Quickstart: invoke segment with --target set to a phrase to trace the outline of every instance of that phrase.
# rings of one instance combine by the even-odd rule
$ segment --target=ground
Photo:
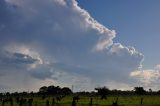
[[[90,101],[92,97],[93,104],[92,102],[92,106],[103,106],[112,105],[116,100],[118,97],[118,105],[129,106],[160,106],[160,96],[153,96],[149,95],[141,96],[137,96],[133,95],[135,96],[108,96],[107,99],[101,100],[100,97],[96,96],[80,96],[80,100],[77,102],[76,106],[90,106]],[[59,102],[56,101],[56,97],[50,96],[45,97],[45,99],[42,99],[42,96],[37,96],[33,97],[33,106],[36,106],[37,103],[37,106],[46,106],[46,101],[49,100],[49,106],[53,106],[52,104],[52,99],[55,98],[55,104],[54,106],[58,106],[57,103],[59,103],[59,106],[71,106],[72,102],[72,96],[67,96],[63,98],[61,98],[63,99]],[[19,106],[16,102],[16,98],[14,98],[14,102],[13,106]],[[10,106],[10,102],[9,102],[4,105],[6,106]],[[27,100],[32,97],[25,97]],[[141,104],[141,98],[143,98],[142,105]],[[0,105],[2,106],[2,102],[0,102]],[[29,105],[24,105],[27,106]]]

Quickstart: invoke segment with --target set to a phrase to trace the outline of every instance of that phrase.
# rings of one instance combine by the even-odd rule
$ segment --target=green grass
[[[108,96],[106,100],[101,100],[100,97],[96,96],[94,96],[93,98],[92,96],[93,100],[93,104],[97,104],[100,106],[103,105],[111,105],[116,99],[118,97],[118,104],[120,105],[131,106],[160,106],[160,96],[112,96]],[[46,104],[46,100],[49,100],[51,105],[52,99],[54,97],[48,96],[50,97],[46,97],[45,100],[42,100],[42,97],[34,97],[33,104],[33,106],[35,106],[35,103],[37,103],[37,106],[45,106]],[[90,102],[90,98],[92,97],[89,96],[80,96],[80,100],[78,101],[77,106],[88,106],[86,105],[84,104],[89,104]],[[72,101],[72,97],[71,96],[67,96],[63,98],[60,102],[61,106],[71,106]],[[140,105],[141,99],[143,97],[143,103],[144,104]],[[14,100],[14,105],[12,106],[18,106],[18,105]],[[6,103],[5,106],[10,106],[10,103]],[[2,102],[0,102],[0,106],[2,106]],[[29,97],[27,98],[26,96],[26,99],[29,99]],[[94,106],[96,105],[92,105]],[[14,99],[15,101],[15,98]]]

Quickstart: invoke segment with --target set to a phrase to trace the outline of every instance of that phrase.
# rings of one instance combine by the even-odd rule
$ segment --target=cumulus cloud
[[[21,88],[26,88],[23,83],[32,82],[33,79],[40,87],[45,80],[49,85],[52,81],[56,84],[66,85],[67,81],[69,86],[72,85],[77,85],[77,90],[81,85],[81,89],[90,88],[95,86],[98,84],[105,84],[106,81],[111,80],[114,82],[125,83],[120,85],[131,83],[129,77],[131,70],[136,70],[142,66],[143,56],[140,52],[136,51],[135,47],[129,47],[125,46],[120,43],[114,43],[113,39],[116,37],[116,32],[107,28],[94,19],[87,11],[83,9],[78,6],[78,2],[74,0],[33,0],[0,0],[0,16],[4,18],[0,18],[0,50],[0,63],[1,69],[0,73],[3,79],[13,78],[14,74],[11,72],[21,72],[18,74],[22,76],[27,75],[26,80],[18,82],[19,86],[17,89]],[[23,80],[23,77],[17,78],[15,77],[14,82],[15,86],[13,85],[16,89],[16,80]],[[35,88],[33,84],[29,83],[28,86]],[[4,80],[0,80],[4,84]],[[74,81],[70,80],[74,79]],[[111,86],[114,84],[110,84]]]
[[[142,68],[142,64],[144,57],[145,56],[141,53],[137,51],[136,51],[134,47],[128,47],[121,45],[123,44],[118,43],[114,43],[111,48],[109,53],[113,54],[111,55],[116,55],[116,59],[117,57],[121,58],[119,59],[122,60],[122,63],[126,63],[130,66],[135,66],[139,68]],[[128,64],[129,63],[131,64]]]
[[[154,69],[141,70],[137,70],[130,73],[130,76],[133,77],[133,78],[138,80],[139,82],[140,80],[140,84],[148,88],[151,87],[152,87],[152,88],[157,90],[159,86],[160,74],[160,68],[158,64],[157,67],[156,65]]]

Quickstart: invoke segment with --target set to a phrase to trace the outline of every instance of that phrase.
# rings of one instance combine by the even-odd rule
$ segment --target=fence
[[[118,104],[118,98],[109,105],[105,105],[97,104],[100,102],[95,103],[95,101],[94,103],[91,97],[90,100],[89,99],[88,103],[77,102],[77,101],[73,99],[72,101],[64,103],[57,102],[53,97],[52,100],[50,98],[50,102],[48,99],[43,101],[44,102],[40,101],[33,100],[35,101],[32,100],[34,99],[22,99],[18,100],[18,99],[14,101],[14,100],[10,98],[11,99],[5,99],[1,101],[0,102],[0,106],[128,106],[126,105],[128,104],[122,105],[122,102],[121,105]],[[149,105],[143,104],[143,98],[141,98],[139,104],[137,105],[138,104],[133,104],[130,106],[160,106],[160,104],[157,104],[153,105],[155,104]]]
[[[31,104],[26,102],[26,103],[21,104],[17,104],[17,103],[12,104],[8,102],[7,102],[3,104],[3,102],[1,106],[125,106],[123,105],[106,105],[92,104],[93,105],[89,104],[78,103],[74,105],[71,103],[55,103],[53,104],[49,102],[49,104],[46,100],[46,102],[35,102],[31,103]]]
[[[72,103],[59,103],[53,102],[55,103],[51,102],[45,101],[47,102],[34,102],[30,103],[26,102],[21,104],[22,103],[13,103],[9,102],[1,103],[1,105],[0,106],[124,106],[126,105],[122,105],[114,104],[108,105],[94,104],[89,104],[91,103],[85,104],[81,103],[77,103],[73,105]],[[139,106],[160,106],[160,104],[158,105],[143,105],[139,104]],[[138,106],[136,105],[131,105],[134,106]]]
[[[18,102],[14,102],[11,100],[7,101],[3,101],[1,102],[1,106],[123,106],[125,105],[120,105],[112,103],[114,104],[110,105],[107,105],[93,104],[91,100],[90,103],[85,103],[87,104],[83,103],[80,103],[76,102],[73,100],[72,102],[64,103],[60,103],[53,101],[46,100],[46,102],[37,102],[33,101],[35,102],[28,100],[29,101],[22,100],[17,103]]]

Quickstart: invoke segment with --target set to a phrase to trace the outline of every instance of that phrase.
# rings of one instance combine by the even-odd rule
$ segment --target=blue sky
[[[160,75],[159,48],[158,49],[159,41],[159,16],[158,12],[159,8],[159,1],[140,1],[136,0],[132,1],[125,1],[93,0],[95,1],[87,0],[33,0],[1,0],[0,3],[0,91],[4,92],[7,91],[21,91],[30,89],[36,91],[42,86],[54,85],[72,87],[74,84],[74,91],[93,90],[98,86],[106,86],[111,89],[119,89],[124,90],[132,89],[136,86],[142,86],[147,89],[152,87],[155,91],[159,89]]]
[[[115,29],[117,33],[117,37],[113,40],[116,42],[120,42],[125,45],[128,45],[136,47],[135,48],[143,53],[145,57],[145,60],[143,64],[145,69],[146,68],[150,68],[154,67],[155,64],[159,64],[160,52],[159,48],[158,50],[158,45],[160,45],[159,38],[160,40],[160,14],[158,10],[160,9],[160,1],[158,0],[150,1],[152,0],[134,0],[130,1],[126,0],[119,1],[113,0],[102,0],[100,1],[96,0],[90,1],[92,0],[78,0],[80,6],[85,9],[97,20],[101,23],[109,28],[114,29]]]

